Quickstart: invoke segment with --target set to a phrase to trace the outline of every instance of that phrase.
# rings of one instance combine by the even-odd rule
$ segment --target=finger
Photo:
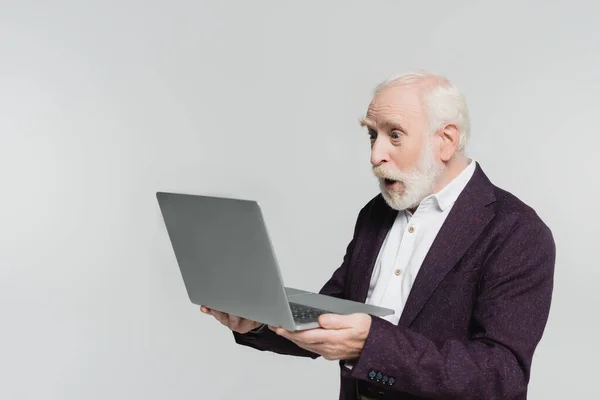
[[[228,324],[229,323],[228,318],[224,318],[219,316],[215,316],[216,320],[220,322],[223,325],[229,327]]]
[[[269,326],[269,329],[273,330],[276,334],[284,337],[290,339],[292,333],[283,328],[273,326]]]
[[[241,318],[236,316],[230,315],[229,314],[228,322],[229,326],[232,330],[237,329],[241,321]]]
[[[301,340],[302,336],[297,332],[292,332],[280,327],[269,326],[270,329],[274,331],[277,335],[281,336],[289,340],[299,342],[303,342],[303,340]]]
[[[228,326],[229,321],[229,317],[228,314],[221,312],[213,310],[211,310],[211,314],[220,322],[224,325],[227,326]]]
[[[319,325],[324,329],[343,329],[352,327],[354,323],[354,317],[350,315],[326,314],[322,314],[318,319]]]
[[[333,335],[332,331],[328,331],[320,329],[312,329],[308,330],[298,331],[291,332],[281,328],[278,328],[275,332],[279,335],[283,336],[289,340],[306,344],[317,344],[324,343],[330,341]]]
[[[301,341],[308,344],[319,344],[329,342],[331,341],[334,334],[334,332],[321,329],[313,329],[309,330],[303,331],[293,333],[295,340]]]
[[[226,313],[214,310],[210,310],[211,314],[217,318],[222,319],[224,318],[227,319],[229,318],[228,314]]]
[[[246,333],[258,326],[257,325],[257,323],[253,321],[245,319],[241,319],[241,320],[237,327],[236,331],[240,333]]]
[[[210,314],[211,312],[212,311],[208,308],[204,306],[201,306],[200,308],[201,312],[202,312],[206,314]]]

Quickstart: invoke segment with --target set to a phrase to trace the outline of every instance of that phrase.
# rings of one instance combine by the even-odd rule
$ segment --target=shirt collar
[[[475,172],[476,165],[476,161],[470,160],[469,165],[448,184],[438,192],[427,197],[422,201],[425,202],[431,200],[435,203],[440,211],[444,211],[453,204],[464,189]]]

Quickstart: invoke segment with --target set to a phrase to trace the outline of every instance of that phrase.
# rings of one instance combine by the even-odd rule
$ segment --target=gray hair
[[[453,123],[458,127],[459,133],[458,151],[463,153],[470,137],[470,120],[465,96],[445,77],[422,71],[415,72],[407,72],[390,77],[375,87],[374,95],[376,95],[385,88],[391,85],[419,85],[424,86],[423,95],[423,103],[427,116],[431,133],[436,131],[448,123]]]

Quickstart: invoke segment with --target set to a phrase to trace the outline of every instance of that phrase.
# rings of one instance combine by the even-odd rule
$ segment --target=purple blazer
[[[357,383],[361,381],[383,391],[392,393],[394,399],[520,399],[526,399],[533,355],[545,328],[551,303],[555,258],[555,244],[551,231],[533,210],[513,195],[493,185],[478,164],[475,173],[455,203],[424,261],[412,288],[398,326],[375,316],[361,354],[351,371],[340,362],[340,400],[355,400]],[[386,234],[393,224],[397,211],[388,207],[381,195],[377,195],[359,212],[352,240],[348,246],[342,263],[322,289],[320,293],[361,302],[365,301],[374,264]],[[258,333],[234,334],[236,343],[264,351],[315,358],[319,355],[304,350],[268,329]]]

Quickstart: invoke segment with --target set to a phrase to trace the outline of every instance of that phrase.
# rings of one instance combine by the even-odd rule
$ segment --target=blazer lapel
[[[355,296],[354,301],[365,302],[367,297],[372,273],[381,247],[399,212],[389,207],[380,194],[379,204],[375,204],[374,212],[369,221],[369,228],[361,239],[361,247],[358,252],[358,262],[365,266],[356,269],[357,274],[356,279],[353,279],[357,286],[357,290],[352,292]]]
[[[491,184],[477,164],[475,174],[465,189],[458,198],[433,243],[418,273],[408,298],[398,325],[409,326],[421,310],[435,289],[445,276],[455,265],[493,217],[494,213],[485,206],[495,199]]]

